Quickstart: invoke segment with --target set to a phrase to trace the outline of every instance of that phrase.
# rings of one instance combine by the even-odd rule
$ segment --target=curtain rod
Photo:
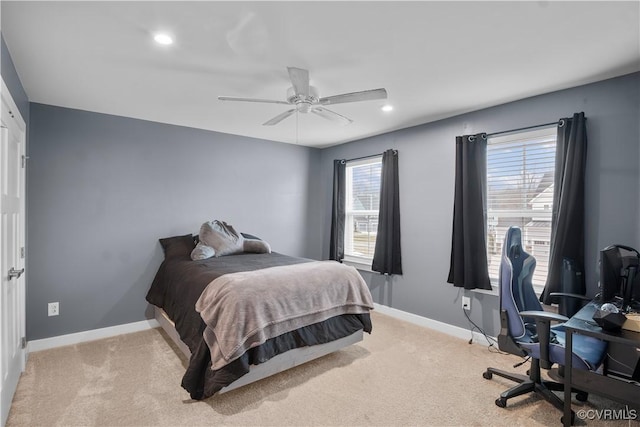
[[[375,157],[379,157],[383,155],[385,153],[379,153],[377,154],[373,154],[371,155],[354,158],[348,159],[342,159],[342,162],[348,162],[366,159]],[[394,154],[397,154],[397,150],[395,149],[393,150]]]
[[[542,127],[554,125],[559,125],[560,127],[564,126],[564,123],[565,119],[560,119],[559,121],[547,123],[529,126],[505,131],[501,131],[488,134],[485,136],[489,137],[498,135],[508,133],[520,131]],[[585,121],[587,120],[586,116],[585,118],[584,117]]]
[[[496,132],[488,134],[487,133],[487,137],[490,137],[498,135],[503,134],[520,131],[532,129],[554,125],[559,125],[563,127],[564,123],[562,119],[561,120],[553,122],[548,123],[529,126],[520,128],[503,131]]]

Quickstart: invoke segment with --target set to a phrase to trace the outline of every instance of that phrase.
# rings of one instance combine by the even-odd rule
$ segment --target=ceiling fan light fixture
[[[296,103],[296,108],[298,112],[304,113],[308,113],[311,109],[312,105],[310,102],[305,101],[301,101]]]
[[[154,41],[159,44],[164,45],[170,45],[174,42],[173,41],[172,37],[165,33],[156,33],[154,36]]]

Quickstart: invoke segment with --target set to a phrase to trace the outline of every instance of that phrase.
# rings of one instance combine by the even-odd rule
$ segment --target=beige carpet
[[[561,413],[538,397],[523,397],[511,400],[506,409],[499,408],[493,403],[497,396],[513,383],[495,376],[491,381],[482,378],[482,373],[488,365],[514,371],[512,367],[520,358],[492,353],[483,347],[379,314],[373,313],[374,330],[361,343],[240,389],[199,402],[190,400],[188,394],[179,386],[186,361],[160,329],[152,330],[30,354],[26,371],[20,380],[8,421],[8,426],[160,426],[253,425],[289,426],[326,425],[368,425],[391,426],[424,425],[559,425]],[[591,395],[591,403],[574,405],[574,409],[617,408],[612,402]],[[579,421],[578,425],[606,425],[602,420]],[[637,421],[616,421],[607,425],[639,425]],[[524,373],[526,365],[518,369]]]

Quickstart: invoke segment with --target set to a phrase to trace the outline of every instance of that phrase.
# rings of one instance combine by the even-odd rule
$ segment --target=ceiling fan
[[[306,113],[310,112],[326,119],[346,124],[353,123],[351,119],[326,108],[324,106],[329,105],[380,99],[387,99],[387,94],[386,89],[382,88],[349,93],[325,97],[320,97],[317,89],[309,84],[309,75],[308,70],[294,67],[287,67],[292,86],[287,91],[287,96],[285,101],[275,100],[222,96],[217,97],[222,101],[233,101],[248,102],[269,103],[291,105],[295,107],[284,112],[262,124],[266,126],[270,126],[275,125],[296,112]]]

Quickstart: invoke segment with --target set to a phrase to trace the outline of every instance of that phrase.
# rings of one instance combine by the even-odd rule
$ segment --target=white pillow
[[[215,255],[215,250],[211,247],[202,243],[203,242],[198,242],[198,243],[191,253],[191,259],[195,261],[196,260],[201,260],[210,258]]]

